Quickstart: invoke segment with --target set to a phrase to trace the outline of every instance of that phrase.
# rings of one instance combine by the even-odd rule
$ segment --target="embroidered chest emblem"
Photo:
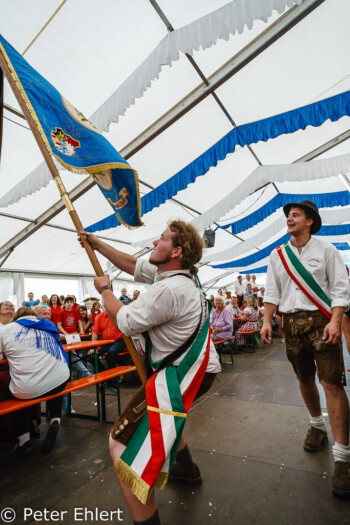
[[[76,148],[80,147],[80,142],[72,138],[71,136],[64,133],[62,129],[55,127],[55,131],[51,131],[51,138],[56,149],[63,154],[69,156],[74,156]]]

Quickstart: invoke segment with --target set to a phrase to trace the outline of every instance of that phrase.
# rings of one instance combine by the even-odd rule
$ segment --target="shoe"
[[[324,445],[328,442],[327,432],[311,426],[307,433],[304,443],[304,449],[310,452],[316,452],[321,450]]]
[[[30,439],[20,446],[18,440],[13,450],[15,456],[20,456],[31,449],[32,447],[32,443]]]
[[[59,425],[58,421],[54,421],[49,427],[48,431],[43,442],[41,446],[41,449],[43,453],[48,453],[54,448],[56,440],[60,425]]]
[[[340,461],[336,461],[334,467],[334,473],[332,479],[332,491],[334,495],[345,497],[350,497],[350,466],[348,463]]]
[[[190,469],[186,470],[183,469],[175,462],[171,471],[169,475],[169,480],[174,480],[183,481],[186,483],[197,485],[201,484],[202,482],[201,474],[198,466],[195,462]]]

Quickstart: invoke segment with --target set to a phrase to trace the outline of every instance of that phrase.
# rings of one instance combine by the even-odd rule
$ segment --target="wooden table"
[[[63,344],[63,348],[67,351],[78,350],[89,349],[102,346],[104,345],[111,344],[115,342],[115,340],[97,340],[93,341],[81,341],[76,343],[68,344]]]
[[[79,334],[80,338],[80,339],[87,340],[90,338],[91,339],[92,334],[90,333],[85,333],[83,334]]]

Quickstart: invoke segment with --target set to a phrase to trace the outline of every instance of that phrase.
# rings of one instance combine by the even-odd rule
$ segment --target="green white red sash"
[[[147,410],[130,442],[117,463],[116,470],[120,477],[131,489],[134,494],[143,504],[147,502],[155,486],[164,488],[168,479],[168,475],[175,461],[176,455],[188,412],[203,379],[208,364],[210,344],[209,313],[207,312],[203,323],[195,340],[188,351],[183,355],[180,363],[177,367],[172,364],[156,373],[147,381],[146,390]]]
[[[285,269],[290,277],[298,286],[313,304],[327,317],[331,319],[332,315],[331,306],[331,301],[310,273],[306,269],[293,252],[287,243],[277,248],[277,252]]]

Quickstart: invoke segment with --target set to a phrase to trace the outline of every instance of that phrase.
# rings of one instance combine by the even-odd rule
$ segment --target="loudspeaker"
[[[204,245],[207,249],[208,248],[214,247],[215,243],[215,231],[214,231],[209,228],[204,231],[203,238]]]

